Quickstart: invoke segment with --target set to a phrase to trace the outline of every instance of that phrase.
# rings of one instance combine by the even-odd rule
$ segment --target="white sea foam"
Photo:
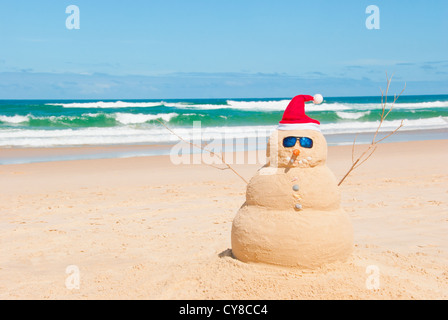
[[[182,109],[201,110],[211,110],[224,109],[229,107],[227,105],[219,104],[193,104],[184,102],[172,103],[162,102],[163,105],[167,107]]]
[[[374,121],[370,122],[358,122],[336,123],[321,124],[323,134],[354,133],[359,133],[374,132],[378,127],[381,121]],[[439,117],[409,120],[407,119],[403,120],[403,126],[400,131],[418,130],[437,129],[448,129],[448,118],[440,116]],[[384,121],[381,126],[380,132],[394,131],[401,123],[401,120],[392,120],[388,121]]]
[[[187,102],[125,102],[121,101],[111,102],[105,102],[101,101],[95,102],[73,103],[50,103],[46,105],[60,106],[67,108],[123,108],[146,107],[151,107],[162,106],[180,109],[205,110],[230,109],[249,111],[284,111],[291,100],[269,101],[239,101],[227,100],[227,104],[194,104]],[[333,111],[350,109],[350,106],[337,103],[324,103],[320,105],[315,105],[312,103],[307,103],[305,106],[307,112],[320,111]]]
[[[377,109],[381,109],[381,103],[368,103],[364,104],[356,103],[343,103],[333,102],[331,103],[325,102],[319,105],[316,105],[312,103],[306,103],[305,108],[306,112],[335,111],[342,111],[359,110],[364,111]],[[284,111],[291,100],[271,101],[237,101],[227,100],[228,108],[250,111]],[[423,102],[419,103],[400,103],[397,101],[394,106],[395,109],[410,109],[439,108],[448,107],[448,101]],[[391,105],[389,101],[386,107],[390,108]]]
[[[285,110],[291,100],[269,101],[239,101],[227,100],[227,103],[230,108],[235,109],[250,111],[280,111]]]
[[[195,104],[173,103],[164,103],[165,106],[170,107],[174,107],[184,109],[208,110],[225,109],[235,109],[233,110],[268,112],[279,111],[283,112],[289,104],[290,100],[272,101],[237,101],[227,100],[227,105],[209,104]],[[327,111],[350,110],[350,106],[337,103],[325,103],[318,105],[311,103],[306,103],[305,108],[306,112]]]
[[[105,101],[91,102],[59,103],[49,103],[46,105],[60,106],[67,108],[130,108],[163,106],[172,108],[185,109],[205,110],[228,109],[234,109],[248,111],[284,111],[291,100],[277,100],[255,101],[243,101],[227,100],[225,104],[193,104],[189,102],[129,102],[123,101],[103,102]],[[307,112],[324,111],[365,110],[381,109],[381,102],[379,99],[378,103],[351,103],[325,102],[319,105],[315,105],[312,103],[307,103],[305,106]],[[393,107],[399,109],[412,109],[448,107],[448,101],[419,102],[407,103],[403,103],[398,100]],[[389,100],[387,106],[390,107],[392,101]]]
[[[144,123],[151,120],[160,119],[168,122],[174,117],[180,115],[176,113],[158,114],[143,114],[121,113],[113,113],[109,114],[101,113],[85,113],[78,116],[58,116],[38,117],[30,115],[26,116],[4,116],[0,115],[0,121],[3,122],[12,123],[16,124],[28,122],[30,120],[48,120],[52,122],[62,121],[66,120],[70,121],[79,119],[94,118],[101,116],[105,116],[109,118],[115,118],[119,122],[123,124],[133,124]]]
[[[168,122],[174,117],[178,116],[178,113],[160,114],[153,115],[149,114],[141,114],[121,113],[117,113],[116,112],[115,117],[117,121],[123,124],[133,124],[144,123],[153,120],[157,119],[161,119],[167,122]]]
[[[71,129],[55,130],[31,130],[9,129],[0,130],[0,147],[42,147],[65,146],[100,145],[131,144],[143,144],[174,143],[180,140],[163,127],[142,129],[137,129],[126,127],[113,127],[111,128],[86,128],[75,130]],[[200,131],[189,128],[172,128],[178,135],[186,139],[194,140],[200,137],[200,139],[207,140],[224,138],[228,139],[246,137],[258,137],[261,130],[262,134],[266,132],[266,137],[276,126],[263,127],[248,127],[214,127],[202,128]]]
[[[126,144],[151,143],[170,142],[177,141],[175,137],[167,133],[165,129],[147,130],[141,130],[124,127],[114,127],[112,128],[88,128],[76,130],[71,129],[57,130],[0,130],[0,146],[17,147],[41,147],[64,146],[101,145]]]
[[[99,101],[97,102],[93,102],[71,103],[48,103],[45,105],[60,106],[67,108],[122,108],[143,107],[151,107],[160,106],[163,104],[160,102],[126,102],[122,101],[108,102]]]
[[[228,100],[227,102],[230,108],[248,111],[284,111],[290,102],[290,100],[272,101],[236,101]],[[351,107],[342,104],[336,103],[323,103],[319,105],[316,105],[312,103],[306,103],[305,108],[306,112],[325,111],[330,111],[347,110]]]
[[[347,111],[359,111],[368,112],[366,111],[381,109],[381,103],[368,103],[364,104],[356,103],[339,103],[335,102],[333,103],[323,103],[319,105],[315,105],[311,103],[305,104],[305,108],[306,112],[331,111],[338,112],[343,111],[341,118],[348,115]],[[409,109],[412,113],[415,109],[438,108],[443,108],[448,107],[448,101],[436,101],[434,102],[410,103],[398,103],[398,102],[394,104],[394,109]],[[386,107],[388,110],[391,106],[391,103],[387,103]],[[277,111],[283,111],[284,109],[283,107]],[[352,119],[357,119],[355,118],[349,118]]]
[[[140,144],[145,143],[152,144],[177,142],[178,138],[162,127],[142,128],[138,129],[125,127],[97,128],[86,128],[75,130],[71,129],[57,130],[34,130],[4,129],[0,130],[0,147],[40,147],[94,145],[131,144]],[[190,128],[172,128],[175,133],[184,138],[192,140],[199,137],[204,140],[219,139],[254,138],[267,137],[278,126],[238,126],[234,127],[206,127],[195,131]],[[379,125],[379,121],[373,122],[354,122],[322,124],[321,128],[324,135],[365,133],[374,132]],[[436,117],[427,119],[405,120],[404,127],[399,131],[434,129],[448,129],[448,117]],[[400,120],[384,121],[380,131],[385,132],[394,130],[401,124]]]
[[[394,109],[410,109],[412,113],[416,109],[439,108],[444,108],[448,107],[448,101],[421,102],[403,103],[397,101],[393,106]],[[363,104],[359,103],[346,103],[340,105],[343,106],[348,110],[368,110],[381,109],[381,102],[377,103],[367,103]],[[389,100],[386,105],[386,109],[389,109],[392,105],[392,101]],[[337,103],[333,103],[329,105],[333,105]]]
[[[395,103],[395,104],[394,108],[402,108],[411,109],[430,108],[448,107],[448,101],[435,101],[434,102],[430,102],[410,103],[398,103],[400,102]]]
[[[12,116],[8,116],[0,115],[0,121],[3,122],[16,124],[21,123],[27,122],[29,121],[29,117],[27,116],[22,116],[18,115]]]
[[[340,112],[336,112],[337,116],[342,119],[346,119],[355,120],[359,119],[371,113],[370,111],[362,112],[346,112],[338,111]]]

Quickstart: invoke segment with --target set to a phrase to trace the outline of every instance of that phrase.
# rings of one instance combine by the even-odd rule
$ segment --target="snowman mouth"
[[[312,161],[312,157],[309,157],[301,159],[298,161],[299,165],[308,166],[309,166],[311,161]]]

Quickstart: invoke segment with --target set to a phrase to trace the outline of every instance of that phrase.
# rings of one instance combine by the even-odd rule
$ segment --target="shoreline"
[[[10,148],[0,147],[0,165],[36,163],[42,162],[65,161],[100,159],[127,158],[169,155],[171,149],[176,143],[170,144],[129,144],[107,145],[64,146],[46,147],[28,147]],[[448,128],[442,129],[398,131],[380,144],[384,144],[411,141],[421,141],[442,140],[446,139],[448,132]],[[362,133],[357,135],[349,134],[338,134],[326,135],[327,142],[329,147],[337,146],[352,145],[356,136],[356,143],[360,146],[369,143],[373,135],[372,133]],[[235,140],[230,140],[233,150],[228,152],[244,152],[257,150],[260,151],[265,150],[266,143],[262,143],[262,147],[252,146],[247,146],[244,139],[240,139],[244,144],[233,144]],[[196,153],[201,152],[196,148],[191,148],[187,154]],[[378,139],[383,135],[388,133],[384,132],[379,134]]]

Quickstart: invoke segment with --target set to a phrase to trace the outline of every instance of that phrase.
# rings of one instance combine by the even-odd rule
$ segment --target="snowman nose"
[[[293,154],[290,159],[290,162],[292,165],[300,154],[300,150],[298,149],[294,149],[293,152]]]

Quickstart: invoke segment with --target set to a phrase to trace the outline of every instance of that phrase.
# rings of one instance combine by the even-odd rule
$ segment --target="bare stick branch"
[[[355,169],[362,165],[365,161],[369,159],[376,150],[377,148],[377,146],[375,146],[371,152],[369,152],[371,153],[367,155],[366,158],[356,165],[354,168]]]
[[[354,157],[355,145],[357,137],[357,134],[354,139],[354,141],[352,147],[352,165],[354,162]]]
[[[392,135],[397,132],[400,128],[404,126],[403,121],[404,120],[402,120],[400,125],[393,131],[381,139],[376,142],[377,143],[378,143],[384,140]]]
[[[377,149],[377,144],[381,142],[397,132],[401,128],[403,127],[403,119],[400,125],[394,130],[382,138],[378,140],[376,140],[382,126],[387,117],[393,109],[394,106],[399,97],[400,97],[406,88],[406,83],[403,89],[398,95],[394,95],[393,101],[389,109],[386,111],[388,95],[390,87],[391,82],[393,74],[389,79],[386,71],[386,77],[387,81],[386,90],[384,91],[380,88],[381,94],[381,110],[379,123],[377,128],[373,136],[372,140],[370,144],[364,152],[354,161],[354,153],[357,136],[356,135],[352,147],[352,165],[340,181],[338,185],[339,186],[344,182],[351,172],[359,167],[369,159]]]
[[[354,168],[359,161],[359,159],[357,159],[352,165],[345,175],[344,176],[340,181],[338,184],[339,187],[343,182],[354,169]]]
[[[230,168],[226,167],[219,167],[215,165],[211,164],[207,164],[208,166],[221,170],[227,170]]]
[[[214,156],[218,157],[223,164],[227,166],[226,167],[232,171],[239,177],[247,184],[249,183],[235,170],[227,163],[225,161],[223,155],[220,155],[202,146],[193,143],[184,139],[168,127],[165,123],[158,119],[156,119],[159,123],[163,125],[163,126],[180,140],[191,145],[204,151],[208,152],[213,156]]]

